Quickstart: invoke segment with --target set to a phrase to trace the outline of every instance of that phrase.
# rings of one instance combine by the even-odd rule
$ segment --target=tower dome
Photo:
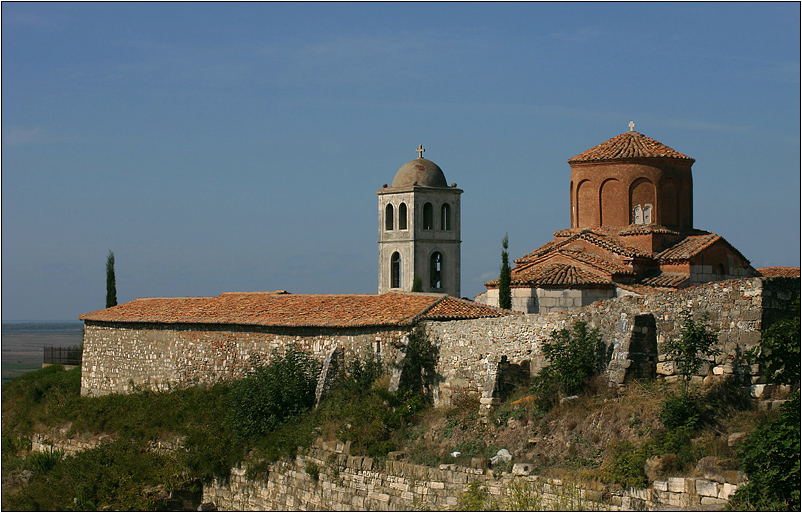
[[[392,182],[392,187],[424,186],[425,187],[438,187],[443,188],[448,187],[444,173],[436,163],[424,158],[418,158],[404,164],[397,172]]]

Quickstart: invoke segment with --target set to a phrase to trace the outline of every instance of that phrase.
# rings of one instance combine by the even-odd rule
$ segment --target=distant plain
[[[1,334],[2,356],[2,383],[30,371],[41,368],[43,361],[43,347],[50,346],[62,347],[77,346],[82,343],[83,335],[83,324],[79,322],[3,322]]]

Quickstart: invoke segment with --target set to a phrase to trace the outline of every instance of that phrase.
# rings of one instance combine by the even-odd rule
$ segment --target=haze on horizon
[[[146,296],[214,296],[226,291],[283,290],[298,293],[375,293],[377,288],[377,194],[404,163],[416,157],[418,143],[464,193],[462,197],[462,295],[471,297],[485,290],[481,283],[498,275],[502,237],[508,232],[511,258],[517,258],[551,240],[553,232],[569,226],[569,158],[621,133],[634,121],[636,130],[694,158],[694,225],[722,236],[757,266],[800,266],[800,3],[2,3],[2,320],[69,320],[104,306],[106,254],[115,251],[119,303]]]

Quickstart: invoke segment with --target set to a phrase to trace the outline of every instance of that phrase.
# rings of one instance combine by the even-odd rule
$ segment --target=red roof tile
[[[756,269],[761,276],[768,277],[800,277],[800,267],[764,267]]]
[[[695,160],[655,140],[634,131],[628,131],[594,147],[568,160],[568,163],[612,161],[633,158],[669,158],[686,160],[691,162]]]
[[[368,326],[409,326],[421,319],[429,318],[434,319],[496,317],[505,314],[499,310],[441,294],[416,294],[388,293],[380,295],[338,294],[299,294],[252,292],[223,293],[216,297],[142,298],[110,308],[83,314],[78,318],[87,321],[142,323],[251,325],[283,327],[333,327],[338,328]]]
[[[532,267],[511,277],[512,285],[548,286],[563,285],[573,286],[580,285],[611,285],[612,281],[609,277],[595,273],[583,267],[562,263],[555,263],[545,265]]]
[[[518,313],[465,300],[447,296],[419,318],[422,320],[446,320],[471,319],[493,317],[516,314]]]
[[[660,274],[640,280],[640,284],[650,287],[671,288],[681,288],[690,278],[689,274],[685,273],[678,273],[662,272]]]
[[[711,233],[700,235],[693,235],[685,237],[672,246],[659,253],[656,258],[663,261],[674,260],[687,260],[698,254],[707,247],[720,240],[724,240],[720,236]]]

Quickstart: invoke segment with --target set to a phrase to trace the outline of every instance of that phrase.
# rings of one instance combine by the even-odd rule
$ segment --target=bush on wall
[[[309,410],[315,404],[315,393],[320,364],[308,353],[290,346],[282,356],[274,352],[271,362],[267,365],[260,365],[257,360],[254,367],[249,371],[244,379],[234,382],[229,393],[230,419],[234,432],[238,437],[246,439],[262,435],[276,428],[284,422]]]

